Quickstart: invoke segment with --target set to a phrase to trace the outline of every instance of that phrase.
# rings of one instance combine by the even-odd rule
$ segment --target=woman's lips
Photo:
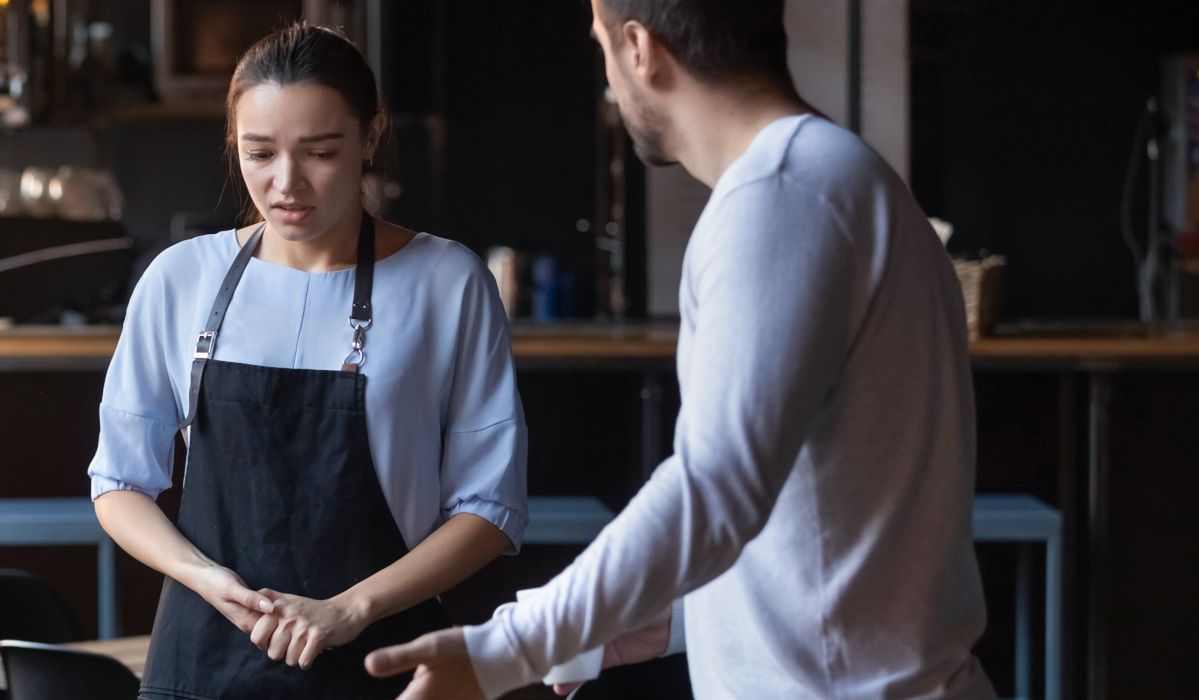
[[[305,220],[312,210],[312,207],[297,205],[273,205],[272,209],[274,210],[281,221],[286,224],[298,224]]]

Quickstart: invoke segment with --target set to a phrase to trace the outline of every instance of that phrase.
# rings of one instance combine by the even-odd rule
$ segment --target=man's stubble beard
[[[677,160],[666,155],[664,146],[665,118],[648,107],[636,93],[629,93],[629,110],[621,110],[625,126],[633,142],[635,154],[646,164],[652,166],[669,166],[677,164]]]

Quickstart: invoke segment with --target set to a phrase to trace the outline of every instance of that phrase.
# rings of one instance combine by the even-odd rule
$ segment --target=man
[[[714,190],[688,244],[683,270],[678,370],[682,400],[673,453],[618,517],[574,563],[530,600],[504,608],[482,626],[440,632],[368,656],[367,668],[380,676],[420,666],[405,698],[491,698],[541,678],[551,666],[604,643],[641,661],[685,642],[694,695],[699,698],[993,698],[994,692],[970,650],[984,627],[984,609],[970,531],[974,455],[973,402],[961,293],[946,254],[901,180],[863,142],[812,113],[795,92],[787,69],[782,0],[593,0],[593,33],[604,49],[608,79],[641,158],[654,165],[676,161]],[[670,632],[659,621],[672,610]]]

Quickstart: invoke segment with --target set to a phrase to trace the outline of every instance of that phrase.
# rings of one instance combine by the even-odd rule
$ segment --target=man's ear
[[[660,83],[664,78],[669,80],[669,54],[659,40],[655,37],[640,22],[629,20],[620,27],[622,34],[622,43],[628,53],[629,69],[647,83]]]

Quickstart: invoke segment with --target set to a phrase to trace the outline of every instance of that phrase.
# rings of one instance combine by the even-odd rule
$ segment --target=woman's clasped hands
[[[250,640],[272,659],[305,669],[310,668],[320,652],[354,641],[369,622],[367,615],[343,594],[323,601],[274,591],[270,589],[262,589],[257,592],[273,602],[273,611],[260,616],[250,633]]]
[[[251,590],[235,572],[223,566],[212,564],[202,568],[190,586],[241,631],[249,634],[251,642],[274,660],[283,662],[290,666],[308,669],[322,651],[348,643],[357,637],[370,622],[365,609],[343,594],[323,601],[279,592],[269,589]]]

